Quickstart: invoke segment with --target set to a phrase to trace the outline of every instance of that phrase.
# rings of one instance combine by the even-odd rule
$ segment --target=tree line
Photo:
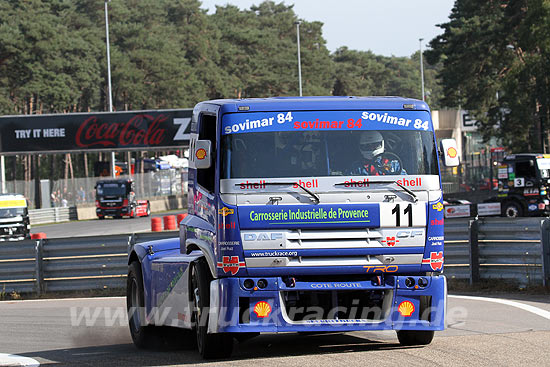
[[[237,98],[298,95],[295,21],[300,21],[303,95],[399,95],[421,99],[419,57],[418,51],[409,57],[388,57],[376,55],[369,51],[356,51],[343,46],[331,53],[322,34],[322,22],[300,20],[291,6],[267,0],[244,11],[232,5],[218,6],[213,14],[208,14],[199,0],[130,0],[109,2],[110,45],[114,110],[129,110],[191,107],[198,101],[217,98]],[[426,58],[425,79],[427,100],[432,108],[464,108],[475,117],[485,138],[496,137],[512,151],[547,151],[549,143],[550,103],[550,0],[456,0],[448,22],[440,25],[443,33],[432,40],[424,54]],[[0,115],[102,111],[108,110],[104,0],[5,0],[0,3]]]
[[[441,25],[444,33],[431,41],[429,50],[425,52],[428,62],[441,65],[438,76],[443,89],[441,105],[458,106],[470,111],[477,121],[486,141],[495,136],[510,152],[548,152],[550,113],[550,0],[456,0],[448,22]]]
[[[342,47],[331,54],[322,35],[322,23],[302,21],[287,4],[265,1],[244,11],[232,5],[217,7],[215,14],[208,14],[199,0],[130,0],[109,2],[109,17],[113,104],[115,110],[129,110],[191,107],[201,100],[220,98],[237,98],[298,95],[297,49],[295,21],[301,21],[300,32],[303,90],[304,95],[400,95],[421,99],[419,53],[409,57],[386,57]],[[4,115],[98,111],[107,110],[107,84],[104,0],[5,0],[0,3],[0,113]],[[426,81],[429,89],[436,90],[435,74],[427,70]]]
[[[300,21],[300,41],[303,95],[398,95],[421,99],[419,52],[407,57],[386,57],[342,47],[332,53],[327,49],[322,33],[322,22],[306,22],[294,14],[293,6],[268,0],[244,10],[232,5],[218,6],[214,14],[208,14],[199,0],[130,0],[108,2],[113,111],[191,107],[199,101],[220,98],[236,98],[298,95],[297,32],[295,22]],[[5,0],[0,3],[0,115],[9,115],[108,111],[108,92],[104,0]],[[96,152],[86,155],[80,154],[39,157],[21,156],[8,158],[8,179],[29,179],[37,176],[55,179],[74,175],[78,177],[88,176],[95,161],[102,159]],[[440,88],[435,78],[437,66],[426,66],[425,75],[426,89],[430,92],[427,101],[437,108]]]

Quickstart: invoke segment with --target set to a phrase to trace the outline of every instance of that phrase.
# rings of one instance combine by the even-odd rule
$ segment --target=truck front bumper
[[[210,292],[210,313],[209,332],[307,332],[330,331],[336,332],[366,330],[443,330],[445,326],[446,298],[447,293],[446,278],[442,275],[428,277],[406,276],[386,276],[381,285],[374,281],[298,281],[294,283],[279,277],[255,278],[223,278],[212,281]],[[268,283],[262,290],[257,286],[260,279]],[[428,281],[426,285],[419,286],[420,277]],[[411,278],[414,283],[411,287]],[[252,281],[255,285],[250,287]]]
[[[128,207],[119,207],[113,208],[109,207],[111,208],[96,208],[96,214],[98,217],[101,216],[129,216],[132,210]]]

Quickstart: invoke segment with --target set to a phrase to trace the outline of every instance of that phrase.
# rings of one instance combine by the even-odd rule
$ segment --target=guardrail
[[[41,293],[60,291],[71,291],[113,288],[124,288],[127,271],[127,249],[134,244],[154,240],[177,237],[177,231],[119,235],[32,240],[0,243],[0,292]],[[520,286],[531,285],[550,285],[550,219],[534,218],[521,218],[512,220],[505,218],[485,218],[481,219],[459,219],[445,220],[445,261],[444,272],[448,278],[467,279],[473,284],[486,279],[514,281]]]
[[[29,217],[31,225],[43,224],[50,223],[55,223],[73,220],[77,220],[77,212],[76,207],[56,207],[52,208],[37,209],[29,210]]]
[[[497,279],[517,282],[519,286],[534,285],[541,285],[545,286],[550,284],[550,219],[532,217],[534,218],[517,218],[512,220],[505,218],[489,218],[450,220],[445,220],[445,261],[444,272],[449,278],[468,279],[472,285],[482,280]]]
[[[125,288],[127,272],[127,253],[128,247],[141,242],[177,237],[179,233],[175,231],[165,232],[139,233],[134,234],[50,239],[30,240],[0,243],[0,292],[36,293],[38,295],[48,292],[89,290],[94,289]]]

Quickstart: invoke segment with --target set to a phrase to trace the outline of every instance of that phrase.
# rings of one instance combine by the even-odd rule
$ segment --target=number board
[[[515,178],[514,181],[514,186],[517,187],[524,187],[525,185],[525,178],[521,177],[522,178]]]
[[[426,226],[426,202],[420,202],[415,203],[406,202],[401,202],[397,203],[380,203],[380,227],[409,227]]]

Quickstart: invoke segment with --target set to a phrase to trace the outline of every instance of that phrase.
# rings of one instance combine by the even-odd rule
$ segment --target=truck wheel
[[[210,271],[204,259],[200,259],[192,264],[191,273],[191,283],[193,306],[193,320],[195,324],[198,351],[204,359],[209,359],[229,357],[231,355],[233,347],[233,337],[226,333],[208,334],[208,325],[210,294],[210,285],[212,278]]]
[[[101,220],[105,219],[105,217],[103,216],[98,216],[98,219]]]
[[[398,330],[397,335],[398,339],[401,345],[405,346],[422,345],[426,345],[430,344],[433,339],[434,335],[434,331],[425,331],[403,330]]]
[[[502,214],[504,217],[513,218],[519,217],[523,215],[523,211],[521,205],[518,203],[513,201],[509,201],[504,203],[502,211]]]
[[[158,348],[163,344],[159,334],[154,326],[146,324],[145,314],[144,291],[141,264],[137,261],[130,263],[127,281],[127,307],[130,333],[135,346],[141,349],[154,348]]]

